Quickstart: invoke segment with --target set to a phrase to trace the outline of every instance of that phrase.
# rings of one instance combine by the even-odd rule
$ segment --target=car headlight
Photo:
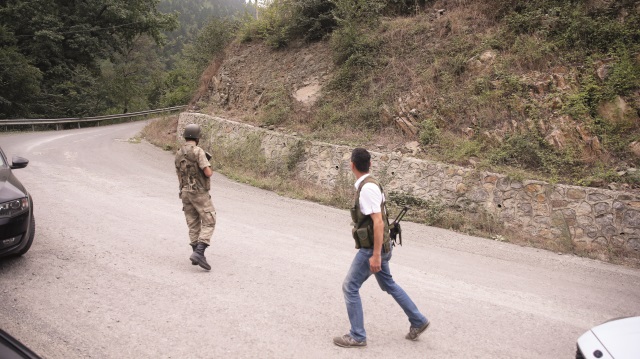
[[[12,217],[20,214],[27,211],[29,207],[29,201],[27,197],[26,197],[6,202],[0,204],[0,217]]]

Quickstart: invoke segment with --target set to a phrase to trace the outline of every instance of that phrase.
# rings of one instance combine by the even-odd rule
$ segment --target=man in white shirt
[[[410,324],[409,332],[404,338],[415,341],[428,327],[430,322],[419,310],[403,289],[392,278],[389,267],[392,251],[392,247],[389,240],[389,232],[384,194],[378,182],[369,175],[371,157],[368,151],[362,148],[357,148],[352,151],[351,160],[351,168],[357,180],[355,184],[356,190],[355,203],[352,212],[352,218],[354,223],[353,236],[359,250],[354,259],[343,283],[343,292],[351,325],[351,329],[349,333],[333,339],[335,345],[349,348],[367,346],[364,325],[363,310],[359,290],[363,283],[373,274],[382,290],[390,294],[400,306],[408,317]]]

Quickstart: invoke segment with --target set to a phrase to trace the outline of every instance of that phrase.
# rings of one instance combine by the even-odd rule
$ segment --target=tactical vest
[[[370,215],[364,215],[360,209],[359,200],[361,191],[364,185],[368,183],[374,183],[379,187],[383,195],[383,199],[381,205],[381,213],[384,226],[383,231],[383,244],[382,249],[384,254],[390,251],[390,239],[386,205],[386,196],[382,187],[379,182],[370,176],[367,176],[360,184],[355,195],[355,203],[353,208],[351,208],[351,215],[353,223],[352,235],[355,241],[356,248],[373,248],[374,240],[373,222]]]
[[[196,149],[196,145],[187,143],[186,142],[176,154],[175,165],[179,176],[180,190],[203,192],[208,192],[210,189],[210,179],[204,175],[204,171],[199,168]]]

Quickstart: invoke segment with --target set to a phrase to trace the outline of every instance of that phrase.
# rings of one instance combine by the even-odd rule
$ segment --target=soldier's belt
[[[186,186],[182,188],[183,193],[184,192],[197,193],[207,193],[208,191],[206,189],[189,187]]]

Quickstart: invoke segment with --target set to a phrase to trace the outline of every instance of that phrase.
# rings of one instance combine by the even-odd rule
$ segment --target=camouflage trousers
[[[216,222],[216,213],[212,203],[210,194],[207,192],[195,192],[182,190],[180,197],[182,200],[184,213],[189,230],[190,245],[200,242],[210,245],[210,241],[213,234]]]

